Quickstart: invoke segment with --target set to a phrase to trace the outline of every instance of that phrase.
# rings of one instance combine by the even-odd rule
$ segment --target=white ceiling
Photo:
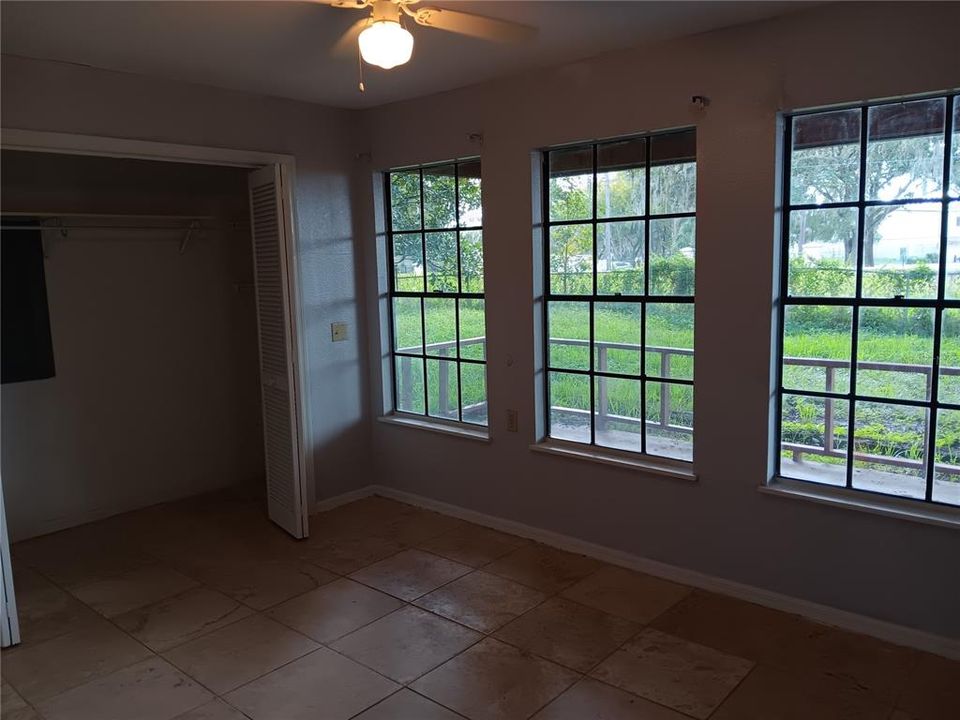
[[[608,51],[733,25],[788,12],[802,3],[788,2],[657,2],[461,0],[440,0],[432,4],[525,23],[539,28],[538,36],[527,44],[506,46],[413,25],[415,55],[408,65],[389,71],[365,68],[367,93],[359,94],[356,56],[333,58],[329,50],[339,36],[362,15],[356,10],[334,8],[308,2],[26,2],[4,0],[0,5],[3,53],[66,62],[350,108],[367,107],[446,90],[529,69],[584,58]]]

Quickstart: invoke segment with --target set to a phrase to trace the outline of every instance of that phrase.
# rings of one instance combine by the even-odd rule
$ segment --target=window
[[[797,113],[785,119],[779,379],[779,476],[788,478],[951,505],[960,505],[960,226],[960,143],[958,135],[960,104],[954,95],[826,111]]]
[[[546,429],[551,438],[685,461],[692,461],[696,162],[695,131],[686,130],[550,150],[544,154],[545,280]]]
[[[386,179],[388,253],[391,267],[389,286],[394,379],[394,411],[485,426],[487,422],[485,323],[480,161],[475,159],[388,172]]]

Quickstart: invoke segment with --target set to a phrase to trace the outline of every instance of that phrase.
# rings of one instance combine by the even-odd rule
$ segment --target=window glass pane
[[[650,221],[650,282],[649,293],[655,295],[678,295],[689,296],[694,294],[695,268],[695,218],[658,219]]]
[[[609,303],[597,302],[594,307],[594,335],[595,369],[602,372],[636,375],[640,375],[641,304],[637,303],[613,302]]]
[[[427,386],[428,412],[430,416],[453,420],[459,420],[458,403],[458,392],[457,363],[453,361],[438,360],[426,359],[428,379]]]
[[[868,108],[868,133],[866,199],[888,201],[909,198],[933,198],[941,194],[943,174],[945,103],[944,98],[890,104]]]
[[[948,208],[947,231],[947,256],[945,260],[946,270],[945,297],[949,299],[960,298],[960,202],[950,202]]]
[[[942,316],[940,359],[939,398],[940,402],[960,405],[960,309],[945,309]]]
[[[597,288],[598,294],[640,295],[644,293],[643,265],[644,261],[644,221],[624,221],[622,222],[605,222],[597,225]]]
[[[549,221],[555,221],[589,219],[593,216],[593,154],[590,146],[564,150],[550,151],[549,156],[550,177],[549,182]]]
[[[844,400],[784,394],[782,398],[780,474],[785,477],[838,486],[846,486],[846,475],[847,438],[849,426],[849,402]]]
[[[478,230],[460,232],[460,249],[461,263],[460,267],[461,279],[461,292],[468,293],[484,293],[484,275],[482,231]]]
[[[424,288],[423,255],[422,237],[418,232],[414,234],[398,234],[393,236],[393,258],[395,289],[402,292],[422,292]]]
[[[393,302],[393,309],[395,350],[399,352],[422,354],[423,350],[421,306],[421,299],[417,297],[394,297]]]
[[[652,214],[662,214],[694,212],[696,207],[696,143],[694,130],[685,132],[654,136],[651,140],[650,201]]]
[[[549,372],[550,415],[550,437],[584,443],[589,443],[591,438],[590,425],[590,376],[555,372]]]
[[[456,232],[427,232],[425,236],[426,259],[427,267],[426,283],[428,292],[457,292],[457,255]]]
[[[960,411],[952,410],[939,410],[937,424],[937,431],[935,475],[932,491],[932,499],[937,502],[960,506]]]
[[[423,359],[419,358],[413,358],[405,356],[395,356],[396,380],[397,391],[395,401],[397,410],[424,415]]]
[[[393,172],[389,174],[390,185],[391,222],[393,231],[416,230],[421,229],[420,184],[419,171],[411,171]]]
[[[783,388],[817,392],[824,391],[840,393],[849,393],[852,322],[852,308],[848,306],[789,305],[785,308],[783,350]]]
[[[426,355],[438,357],[456,357],[456,352],[456,309],[455,305],[456,300],[452,298],[424,298]]]
[[[460,299],[459,304],[460,342],[460,357],[479,360],[485,359],[485,301],[481,299]]]
[[[869,491],[921,499],[925,497],[926,437],[928,410],[924,408],[859,401],[856,405],[856,412],[854,436],[854,454],[853,487]]]
[[[455,172],[453,164],[438,167],[424,168],[423,174],[424,228],[429,229],[454,227],[456,225],[457,211],[455,189]]]
[[[795,211],[790,211],[789,226],[788,294],[792,296],[819,297],[853,297],[856,289],[856,275],[858,212],[856,208],[831,208]]]
[[[869,307],[860,309],[857,357],[857,395],[926,401],[929,397],[929,379],[932,371],[934,310],[930,308]]]
[[[637,380],[597,376],[595,380],[595,432],[596,444],[605,447],[640,452],[642,448],[641,380]]]
[[[590,307],[588,302],[550,301],[548,305],[549,343],[549,366],[556,368],[590,370],[589,334],[590,330]]]
[[[860,138],[861,110],[853,109],[794,117],[792,132],[792,152],[790,160],[790,203],[795,204],[818,204],[858,200],[859,190]]]
[[[938,203],[866,207],[863,258],[863,279],[862,296],[889,298],[901,296],[905,298],[937,298],[938,286],[942,204]]]
[[[482,364],[468,363],[461,363],[460,367],[462,388],[463,418],[464,422],[481,425],[488,425],[488,410],[486,384],[486,366]]]
[[[668,379],[693,379],[694,315],[694,305],[690,303],[647,303],[646,308],[646,375]]]
[[[593,226],[588,224],[578,225],[553,226],[550,230],[550,267],[551,277],[550,292],[554,294],[593,294]]]
[[[693,386],[654,382],[646,382],[646,449],[648,454],[673,458],[688,461],[692,461],[693,413]]]
[[[597,179],[597,217],[606,218],[642,215],[645,211],[645,166],[646,138],[636,139],[600,144],[597,151],[598,172]]]
[[[954,112],[953,113],[953,133],[951,145],[952,155],[952,168],[950,172],[951,181],[950,186],[950,194],[954,197],[960,196],[960,97],[955,96],[953,99]]]
[[[479,160],[459,164],[459,227],[480,227],[482,223],[481,164]]]

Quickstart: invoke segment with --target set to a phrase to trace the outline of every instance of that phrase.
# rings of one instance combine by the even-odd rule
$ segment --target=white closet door
[[[12,568],[9,550],[9,545],[2,491],[2,484],[0,484],[0,575],[2,608],[0,608],[0,646],[7,647],[20,643],[20,636],[14,590]]]
[[[288,195],[283,186],[281,167],[276,165],[262,168],[249,174],[249,190],[259,337],[260,370],[269,517],[293,536],[299,538],[307,536],[306,475],[304,466],[297,378],[298,373],[291,276],[293,265],[291,258]]]

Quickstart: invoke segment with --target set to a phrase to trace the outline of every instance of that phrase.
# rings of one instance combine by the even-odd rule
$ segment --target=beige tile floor
[[[371,497],[311,518],[312,538],[298,543],[270,524],[256,504],[223,493],[155,507],[15,545],[13,553],[24,643],[0,656],[3,720],[455,720],[654,720],[837,719],[928,720],[960,717],[960,663],[810,622],[798,617],[647,576],[383,498]]]

